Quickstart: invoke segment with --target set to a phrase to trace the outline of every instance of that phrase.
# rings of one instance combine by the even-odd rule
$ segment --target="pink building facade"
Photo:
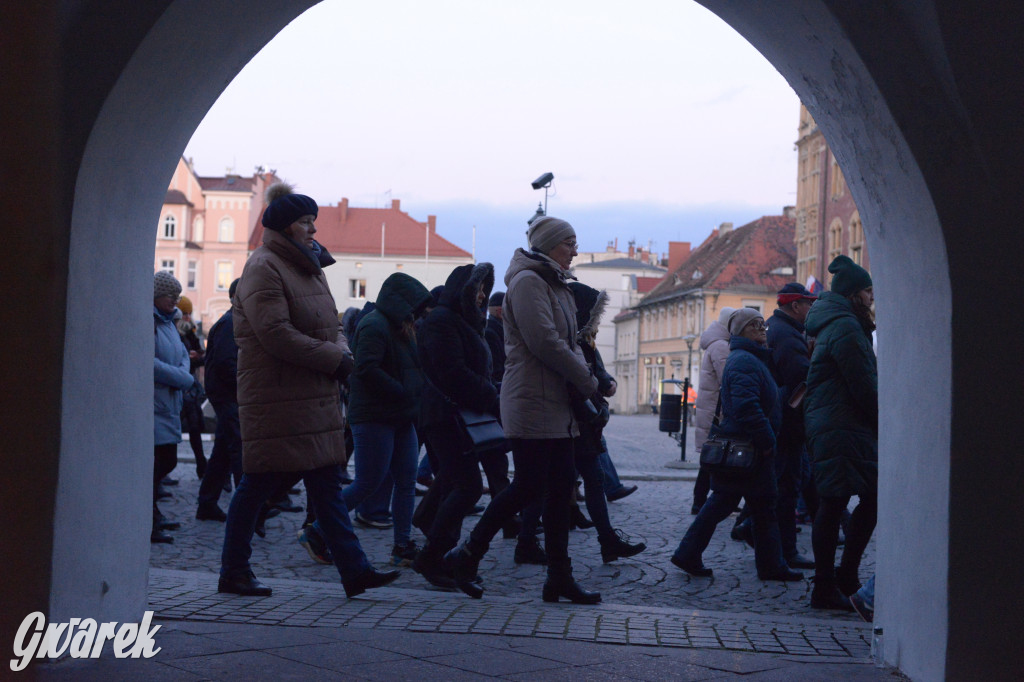
[[[250,233],[263,208],[265,187],[273,181],[273,174],[258,172],[250,177],[231,175],[220,177],[198,177],[190,161],[182,158],[178,163],[170,183],[158,223],[155,243],[154,270],[168,270],[182,283],[183,292],[193,303],[193,319],[204,332],[231,306],[227,291],[231,282],[241,274],[247,256]]]

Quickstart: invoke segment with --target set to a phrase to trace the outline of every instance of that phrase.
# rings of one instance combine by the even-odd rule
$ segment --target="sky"
[[[353,206],[384,207],[394,198],[418,221],[437,214],[438,233],[469,251],[475,249],[476,259],[504,266],[516,246],[524,246],[526,223],[545,193],[531,189],[531,181],[549,170],[556,177],[548,199],[548,213],[569,220],[576,229],[581,251],[603,250],[615,238],[623,251],[628,240],[666,252],[670,239],[699,243],[721,222],[745,223],[795,202],[798,99],[787,83],[750,44],[709,11],[689,0],[578,1],[574,0],[378,0],[373,3],[325,0],[294,20],[241,71],[205,117],[184,152],[200,175],[251,174],[257,165],[265,166],[325,206],[347,197]]]

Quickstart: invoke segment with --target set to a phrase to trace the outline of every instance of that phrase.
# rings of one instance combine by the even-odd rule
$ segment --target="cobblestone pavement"
[[[816,623],[824,629],[836,624],[852,626],[866,637],[870,630],[853,615],[809,609],[810,580],[794,583],[764,582],[757,580],[752,549],[729,538],[731,519],[720,525],[703,559],[716,572],[713,579],[692,578],[668,563],[672,552],[691,521],[692,481],[677,480],[640,480],[638,492],[609,506],[613,525],[649,546],[641,555],[606,565],[601,562],[595,530],[577,530],[570,533],[570,551],[575,575],[587,588],[601,590],[605,604],[647,609],[656,608],[794,618]],[[223,523],[194,520],[198,484],[187,443],[179,448],[179,465],[173,474],[181,484],[170,488],[174,498],[160,502],[165,515],[183,524],[172,545],[152,545],[151,567],[217,573],[223,536]],[[267,521],[267,539],[253,538],[252,564],[258,577],[332,583],[337,591],[339,579],[335,567],[315,564],[295,539],[304,514],[285,513]],[[683,472],[664,468],[679,452],[673,441],[657,431],[654,416],[616,417],[612,420],[608,434],[610,450],[621,471],[644,476],[677,476]],[[480,567],[486,590],[485,603],[492,597],[538,600],[545,575],[543,567],[513,563],[515,540],[503,540],[499,534]],[[388,561],[393,540],[391,530],[356,529],[370,561],[381,567]],[[411,570],[405,570],[394,586],[430,595],[426,582]],[[805,525],[797,540],[803,554],[810,555],[810,528]],[[864,579],[873,572],[874,547],[872,542],[861,569]],[[477,517],[467,517],[463,532],[468,532]],[[227,508],[228,495],[222,496],[221,507]],[[421,545],[423,537],[414,529],[414,536]],[[304,494],[293,499],[304,505]]]

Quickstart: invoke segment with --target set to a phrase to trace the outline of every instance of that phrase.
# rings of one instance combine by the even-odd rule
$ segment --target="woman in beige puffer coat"
[[[570,394],[591,396],[598,386],[578,345],[575,301],[566,281],[572,277],[569,269],[577,247],[575,231],[567,221],[545,216],[533,221],[527,233],[531,251],[517,249],[505,277],[507,291],[502,304],[507,362],[500,392],[500,408],[503,427],[511,443],[516,474],[512,484],[493,499],[467,541],[447,554],[446,560],[460,589],[477,599],[484,591],[474,580],[479,562],[489,547],[490,541],[509,517],[536,500],[544,499],[545,548],[548,558],[548,577],[543,589],[543,600],[552,602],[564,597],[576,603],[594,604],[600,601],[600,593],[584,591],[573,579],[567,547],[574,478],[573,439],[579,432]]]

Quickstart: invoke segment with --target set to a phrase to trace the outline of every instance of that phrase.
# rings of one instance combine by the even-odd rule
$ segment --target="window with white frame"
[[[215,286],[218,291],[227,291],[234,278],[233,270],[235,264],[231,261],[217,261],[216,266],[216,277]]]
[[[169,272],[173,275],[175,272],[175,260],[171,259],[162,259],[160,263],[160,270]]]
[[[167,214],[163,219],[161,235],[163,239],[175,239],[176,237],[177,218],[171,214]]]
[[[763,313],[763,301],[753,300],[742,300],[742,307],[746,308],[750,308],[755,310],[759,313]]]
[[[366,299],[366,279],[350,279],[350,298],[357,299]]]
[[[234,240],[234,220],[229,216],[225,216],[219,221],[218,230],[218,241],[223,242],[230,242]]]
[[[197,274],[198,262],[194,260],[188,261],[186,283],[187,289],[197,289]]]

